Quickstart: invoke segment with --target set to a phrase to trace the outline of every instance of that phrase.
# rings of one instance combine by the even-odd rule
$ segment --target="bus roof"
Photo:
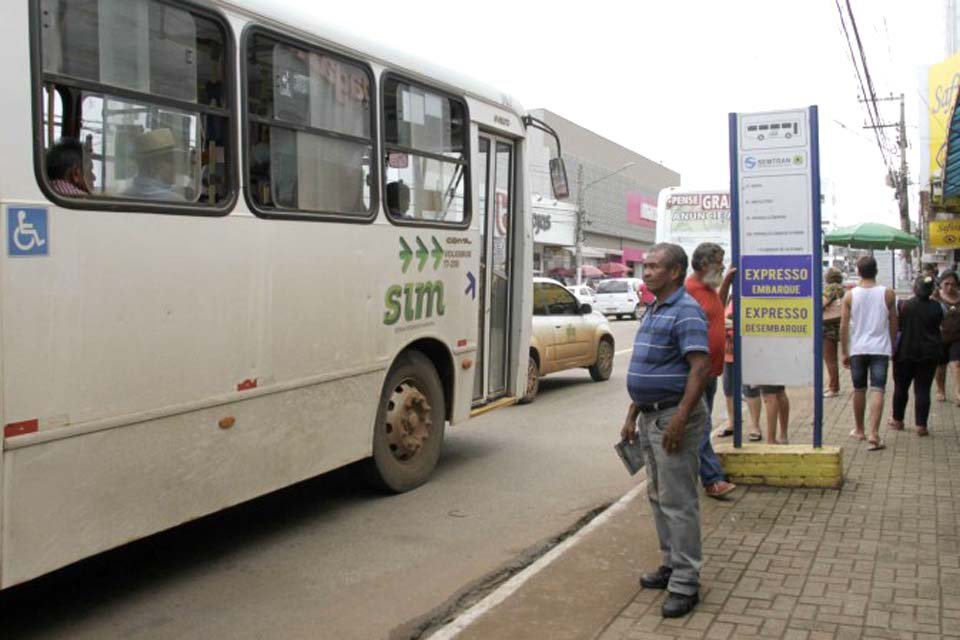
[[[440,82],[453,92],[461,92],[511,112],[519,118],[526,114],[521,105],[508,94],[488,84],[405,52],[384,45],[323,21],[321,12],[284,5],[279,5],[269,0],[215,0],[215,3],[227,9],[254,17],[265,24],[271,24],[293,34],[299,34],[308,39],[321,40],[332,48],[400,71],[428,82]]]

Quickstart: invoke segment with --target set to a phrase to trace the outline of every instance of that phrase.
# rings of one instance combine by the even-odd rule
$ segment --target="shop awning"
[[[947,144],[943,172],[943,200],[960,196],[960,109],[957,109],[955,103],[950,119],[947,138]]]

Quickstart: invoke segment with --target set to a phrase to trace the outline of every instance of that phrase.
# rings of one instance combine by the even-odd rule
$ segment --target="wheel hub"
[[[430,436],[432,429],[431,407],[425,395],[414,385],[409,382],[404,382],[395,388],[389,399],[385,425],[387,440],[390,450],[397,459],[403,461],[411,459],[418,453]]]

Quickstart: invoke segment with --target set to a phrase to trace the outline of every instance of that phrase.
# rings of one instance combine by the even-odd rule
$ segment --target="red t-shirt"
[[[725,346],[724,308],[717,292],[713,289],[693,276],[689,276],[684,283],[687,291],[698,303],[706,315],[708,327],[708,343],[710,355],[710,376],[719,376],[723,373]]]

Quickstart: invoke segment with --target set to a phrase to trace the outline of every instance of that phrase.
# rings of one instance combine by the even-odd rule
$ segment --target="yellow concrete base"
[[[843,482],[842,448],[832,446],[815,449],[810,445],[774,445],[746,443],[739,449],[735,449],[730,441],[714,445],[715,450],[721,461],[729,480],[735,484],[797,487],[840,488]]]

